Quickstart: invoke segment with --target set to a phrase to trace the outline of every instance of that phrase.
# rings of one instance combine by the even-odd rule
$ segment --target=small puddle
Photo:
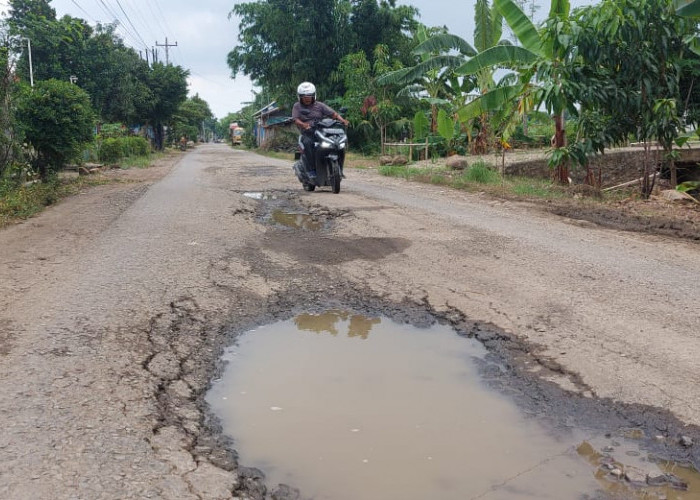
[[[318,221],[313,219],[313,217],[307,214],[291,213],[280,210],[274,210],[271,215],[271,218],[274,223],[295,229],[299,229],[311,231],[317,231],[323,228],[323,222]]]
[[[257,200],[273,200],[277,199],[277,195],[273,193],[255,192],[245,192],[242,196]]]
[[[485,387],[480,378],[476,363],[486,355],[480,343],[458,336],[450,327],[437,325],[424,330],[380,317],[371,317],[339,311],[330,311],[323,314],[302,314],[291,320],[260,327],[240,337],[224,356],[228,365],[207,396],[207,402],[220,419],[225,433],[233,438],[241,464],[263,470],[269,489],[283,483],[300,489],[303,497],[321,500],[452,499],[548,499],[579,498],[604,491],[613,496],[622,491],[634,499],[646,490],[633,489],[605,471],[603,457],[611,457],[595,450],[607,446],[580,430],[559,435],[523,414],[510,399]],[[699,489],[687,478],[691,491],[663,490],[669,499],[690,499]],[[637,498],[663,498],[661,489],[652,495]]]

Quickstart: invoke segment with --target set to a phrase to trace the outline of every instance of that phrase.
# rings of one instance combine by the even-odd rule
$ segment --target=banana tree
[[[475,55],[476,51],[470,44],[459,37],[445,32],[432,33],[424,26],[420,26],[416,33],[417,47],[412,51],[418,62],[413,66],[403,68],[386,73],[377,78],[376,83],[380,85],[404,85],[401,93],[414,95],[430,104],[431,114],[431,131],[436,132],[438,123],[437,118],[439,106],[450,104],[451,100],[464,94],[472,86],[462,78],[456,77],[453,70],[457,67],[463,65],[467,58]],[[459,54],[451,54],[454,49]]]
[[[494,0],[494,5],[520,42],[519,46],[499,44],[482,51],[456,70],[460,75],[475,75],[492,68],[506,68],[516,71],[519,80],[514,84],[498,87],[477,97],[458,111],[461,120],[467,121],[489,112],[507,109],[524,111],[523,103],[530,102],[536,107],[544,106],[554,120],[555,134],[552,142],[554,150],[549,163],[553,167],[555,180],[561,183],[568,183],[569,157],[566,153],[566,138],[564,126],[564,112],[568,110],[571,114],[577,114],[573,99],[575,83],[569,80],[568,66],[575,53],[572,34],[577,28],[569,19],[570,5],[569,0],[552,0],[549,15],[541,29],[537,28],[513,0]]]

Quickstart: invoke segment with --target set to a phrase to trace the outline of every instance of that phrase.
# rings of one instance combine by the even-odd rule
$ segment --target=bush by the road
[[[125,157],[138,156],[145,156],[149,154],[150,150],[150,146],[147,140],[142,137],[133,136],[129,137],[120,137],[106,138],[101,142],[98,155],[100,161],[107,163],[113,163]]]

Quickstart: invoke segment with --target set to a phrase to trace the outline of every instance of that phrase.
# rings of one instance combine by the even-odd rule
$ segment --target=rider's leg
[[[314,152],[314,138],[307,135],[305,133],[302,137],[302,141],[304,148],[304,155],[306,162],[307,172],[311,177],[315,177],[316,174]]]

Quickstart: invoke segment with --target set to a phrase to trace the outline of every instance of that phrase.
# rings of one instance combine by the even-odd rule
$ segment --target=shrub
[[[124,137],[126,134],[126,128],[120,123],[106,123],[101,125],[100,130],[100,136],[103,138],[113,138]]]
[[[150,150],[150,145],[148,141],[144,138],[139,136],[131,136],[123,139],[124,149],[125,156],[145,156],[149,154]]]
[[[124,156],[124,150],[121,138],[108,138],[103,140],[99,149],[99,160],[106,163],[114,163]]]
[[[132,137],[109,138],[102,140],[99,149],[99,160],[106,163],[113,163],[125,157],[138,156],[145,156],[149,154],[150,150],[150,144],[145,138],[138,136],[130,136]]]
[[[43,179],[50,177],[51,173],[57,171],[70,161],[75,159],[80,155],[83,145],[93,140],[94,124],[94,115],[88,94],[77,86],[70,83],[57,80],[39,81],[34,88],[23,87],[17,108],[17,119],[27,141],[33,146],[37,153],[35,163]]]

